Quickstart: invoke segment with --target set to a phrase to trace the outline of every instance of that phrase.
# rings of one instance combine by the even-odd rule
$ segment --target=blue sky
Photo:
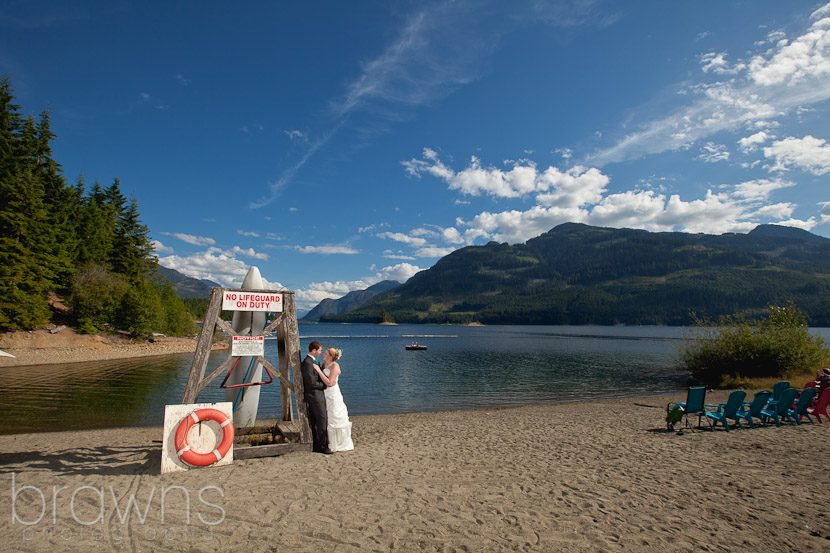
[[[249,266],[256,265],[269,283],[296,291],[300,310],[388,278],[403,281],[455,249],[491,241],[520,243],[565,222],[656,231],[747,232],[762,222],[791,225],[830,237],[830,4],[792,0],[666,2],[662,1],[534,0],[228,2],[84,2],[0,1],[0,73],[10,76],[18,103],[36,115],[49,106],[55,134],[54,153],[68,180],[109,184],[118,177],[126,194],[135,194],[163,266],[237,287]]]

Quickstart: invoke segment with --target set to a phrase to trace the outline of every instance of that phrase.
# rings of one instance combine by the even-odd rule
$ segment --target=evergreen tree
[[[93,185],[88,196],[82,200],[78,212],[78,220],[76,226],[76,236],[78,240],[78,248],[76,254],[76,264],[81,265],[92,264],[105,266],[108,264],[114,233],[114,227],[110,230],[107,225],[107,216],[105,215],[104,196],[100,183],[96,181]]]
[[[43,190],[43,201],[48,228],[47,241],[49,260],[55,279],[52,283],[54,290],[66,290],[74,268],[75,253],[77,246],[77,241],[74,227],[79,205],[77,195],[73,187],[68,187],[61,173],[60,165],[52,158],[51,141],[56,137],[51,131],[51,115],[46,109],[42,114],[36,126],[34,139],[35,175]]]
[[[132,197],[128,206],[122,210],[119,218],[116,223],[113,247],[110,257],[113,270],[123,275],[133,282],[154,276],[156,267],[156,258],[151,256],[153,248],[149,238],[149,229],[140,222],[136,198]]]
[[[29,328],[48,321],[49,309],[44,295],[55,279],[54,266],[49,247],[51,238],[43,200],[43,183],[37,178],[36,167],[37,152],[36,143],[36,127],[31,116],[23,122],[13,101],[8,79],[3,79],[0,83],[0,181],[0,321],[0,328]]]

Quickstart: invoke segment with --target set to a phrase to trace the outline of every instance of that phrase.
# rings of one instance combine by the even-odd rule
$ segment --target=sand
[[[664,422],[666,402],[684,399],[675,396],[482,410],[353,417],[355,450],[328,456],[309,452],[241,461],[226,466],[159,475],[161,428],[137,428],[0,436],[0,551],[327,551],[588,551],[592,552],[785,551],[830,551],[830,520],[828,516],[830,423],[726,431],[666,432]],[[709,393],[709,401],[725,400],[726,392]],[[136,500],[130,513],[125,511],[132,496]]]

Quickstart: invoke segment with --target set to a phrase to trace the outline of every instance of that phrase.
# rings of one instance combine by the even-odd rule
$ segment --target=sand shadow
[[[45,453],[38,451],[31,451],[11,453],[0,453],[0,473],[7,473],[29,471],[49,471],[56,474],[75,475],[131,475],[156,474],[160,472],[161,446],[143,446],[141,447],[118,447],[74,448],[51,453]]]

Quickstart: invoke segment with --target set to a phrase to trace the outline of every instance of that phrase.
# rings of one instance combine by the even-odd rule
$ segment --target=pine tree
[[[149,228],[140,222],[137,201],[133,195],[128,206],[122,210],[116,224],[113,249],[110,257],[113,270],[123,275],[133,283],[154,276],[156,268],[156,259],[151,256],[153,248],[149,238]]]
[[[78,246],[76,254],[76,265],[81,266],[90,264],[104,266],[108,266],[114,233],[114,225],[111,230],[107,224],[107,218],[105,214],[104,197],[100,184],[96,181],[93,185],[88,196],[82,200],[78,212],[78,218],[76,226],[76,236],[78,240]]]
[[[66,290],[74,269],[74,261],[77,242],[74,226],[78,208],[77,196],[73,188],[68,186],[61,172],[60,165],[52,158],[51,141],[56,137],[51,131],[51,119],[49,111],[45,110],[36,126],[34,139],[35,175],[43,189],[43,200],[48,228],[47,253],[50,257],[49,262],[55,277],[51,287],[56,290]]]
[[[48,321],[49,309],[44,295],[55,280],[49,246],[51,238],[43,201],[43,185],[36,175],[36,128],[33,118],[21,119],[13,100],[8,79],[4,78],[0,83],[0,148],[2,155],[0,159],[0,328],[31,328]]]

